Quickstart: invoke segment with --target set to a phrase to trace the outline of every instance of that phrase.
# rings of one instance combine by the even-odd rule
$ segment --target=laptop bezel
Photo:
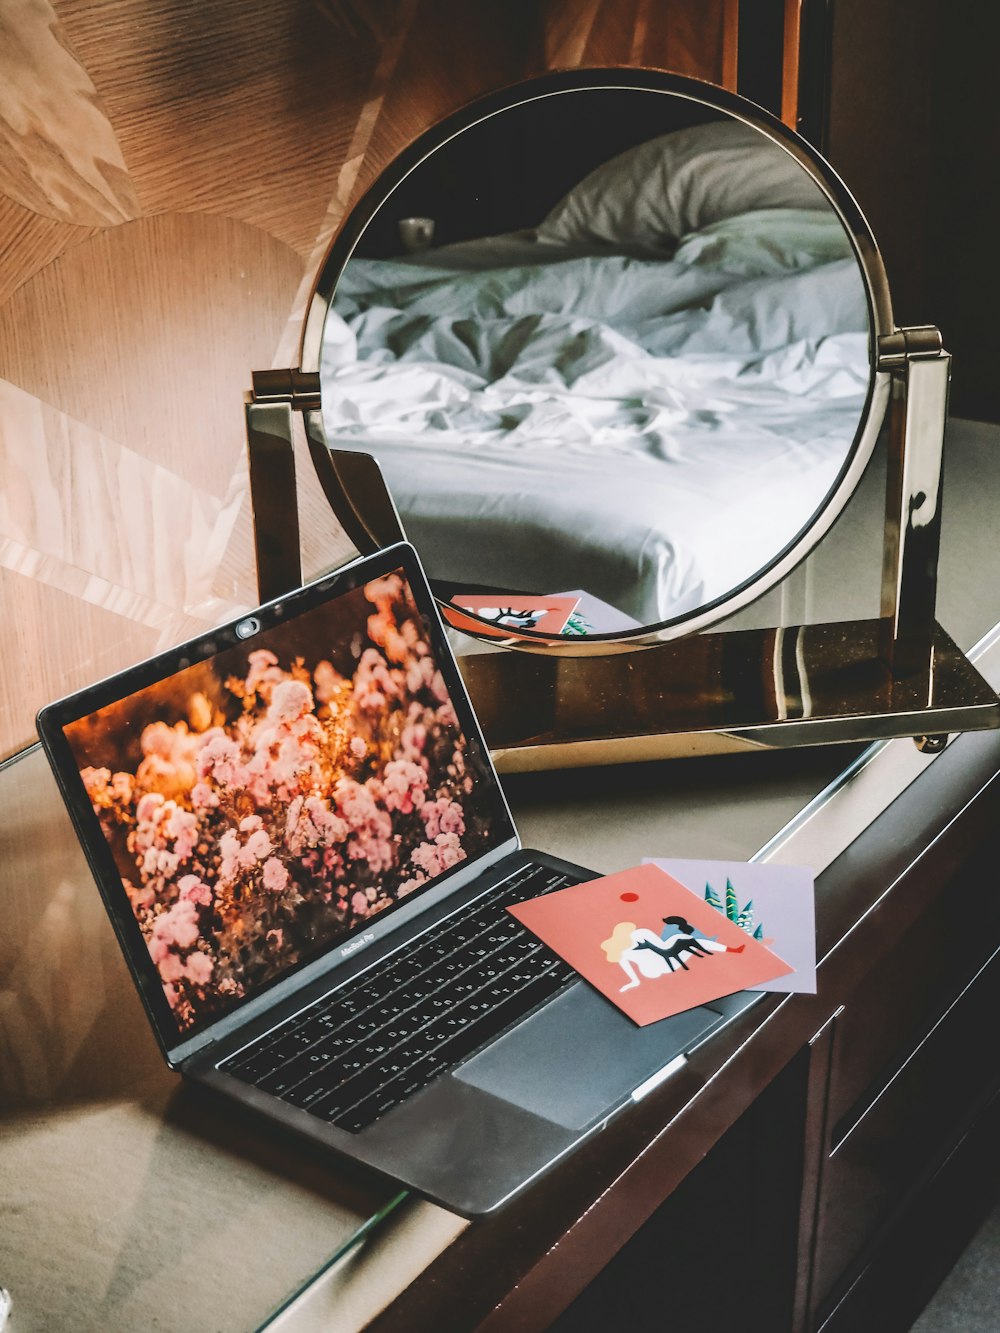
[[[398,543],[345,565],[290,593],[248,611],[206,633],[41,708],[36,719],[37,731],[166,1062],[174,1068],[285,1002],[296,993],[350,961],[466,885],[521,846],[514,823],[418,555],[409,543]],[[252,648],[262,632],[399,568],[407,579],[462,730],[475,757],[494,785],[500,819],[497,844],[471,862],[463,861],[375,921],[364,924],[316,958],[191,1035],[180,1033],[163,993],[162,982],[123,888],[111,848],[93,809],[64,729],[67,725],[231,647]],[[260,621],[260,629],[247,638],[236,631],[250,616]]]

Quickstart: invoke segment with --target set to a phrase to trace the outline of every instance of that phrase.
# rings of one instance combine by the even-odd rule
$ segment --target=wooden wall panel
[[[242,397],[252,366],[269,363],[301,275],[301,261],[288,247],[256,228],[234,220],[198,214],[168,214],[100,232],[70,250],[18,290],[0,310],[0,375],[76,420],[127,446],[153,463],[161,463],[215,496],[224,494],[243,449]]]
[[[37,705],[192,633],[255,599],[241,400],[251,369],[292,362],[314,272],[351,203],[405,144],[439,118],[485,92],[557,65],[644,63],[724,79],[723,19],[735,0],[522,0],[486,5],[460,0],[212,0],[3,0],[0,8],[0,414],[0,608],[16,632],[5,635],[0,756],[31,742]],[[314,574],[336,562],[345,547],[299,444],[304,570]]]
[[[74,0],[60,5],[67,33],[92,75],[117,131],[144,213],[183,210],[224,214],[258,226],[308,257],[365,99],[379,53],[371,34],[349,35],[306,1],[271,5],[236,0],[178,0],[154,5],[145,0],[122,0],[98,5]]]
[[[86,67],[80,62],[54,9],[46,0],[6,0],[0,10],[0,170],[0,193],[43,216],[80,225],[114,225],[136,215],[137,204],[118,140]]]
[[[725,0],[714,0],[710,3],[694,3],[690,0],[669,0],[651,6],[641,62],[669,69],[682,75],[706,79],[735,90],[735,63],[727,48],[730,43],[735,50],[735,22],[730,13],[731,5]]]
[[[43,217],[0,193],[0,306],[27,280],[70,247],[91,235],[95,229],[61,222]]]
[[[543,9],[543,45],[545,65],[549,69],[574,68],[583,64],[594,26],[602,9],[602,0],[548,0]]]
[[[728,59],[730,45],[735,51],[735,0],[548,0],[542,11],[544,60],[548,69],[583,66],[643,65],[701,78],[735,89],[735,64]]]

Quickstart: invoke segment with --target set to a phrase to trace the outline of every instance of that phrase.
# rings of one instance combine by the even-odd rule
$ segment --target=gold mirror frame
[[[865,286],[870,316],[871,377],[862,421],[837,480],[808,525],[763,569],[721,598],[673,620],[616,634],[557,640],[527,631],[488,641],[495,651],[470,653],[461,659],[471,694],[500,768],[510,770],[910,735],[924,738],[1000,724],[998,699],[934,620],[940,517],[941,454],[951,363],[935,328],[897,329],[893,323],[887,278],[875,240],[851,194],[820,155],[776,118],[734,94],[699,81],[650,70],[602,69],[547,74],[477,101],[425,133],[396,159],[348,215],[321,265],[303,327],[299,368],[255,373],[246,409],[258,573],[262,602],[300,584],[291,413],[301,411],[313,466],[339,525],[361,555],[405,535],[374,458],[330,447],[323,432],[319,375],[323,331],[339,277],[371,219],[402,181],[432,153],[471,126],[515,106],[573,91],[606,88],[671,94],[723,112],[764,134],[795,158],[825,196],[849,235]],[[854,493],[873,451],[888,410],[890,423],[881,616],[874,620],[703,633],[781,583],[824,537]]]

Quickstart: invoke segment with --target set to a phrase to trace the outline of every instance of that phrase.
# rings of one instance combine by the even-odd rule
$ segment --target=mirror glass
[[[851,466],[872,385],[870,293],[849,232],[811,171],[763,129],[693,97],[642,88],[588,87],[535,97],[481,117],[422,155],[380,199],[337,276],[320,355],[323,422],[328,446],[373,454],[440,596],[507,627],[573,635],[684,625],[714,606],[733,610],[732,596],[780,565],[839,489]]]

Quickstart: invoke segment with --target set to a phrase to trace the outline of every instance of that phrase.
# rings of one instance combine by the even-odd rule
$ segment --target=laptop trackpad
[[[636,1087],[689,1048],[700,1037],[724,1020],[708,1008],[697,1008],[640,1029],[595,990],[582,983],[576,985],[456,1070],[452,1076],[571,1130],[584,1129],[621,1104]]]

